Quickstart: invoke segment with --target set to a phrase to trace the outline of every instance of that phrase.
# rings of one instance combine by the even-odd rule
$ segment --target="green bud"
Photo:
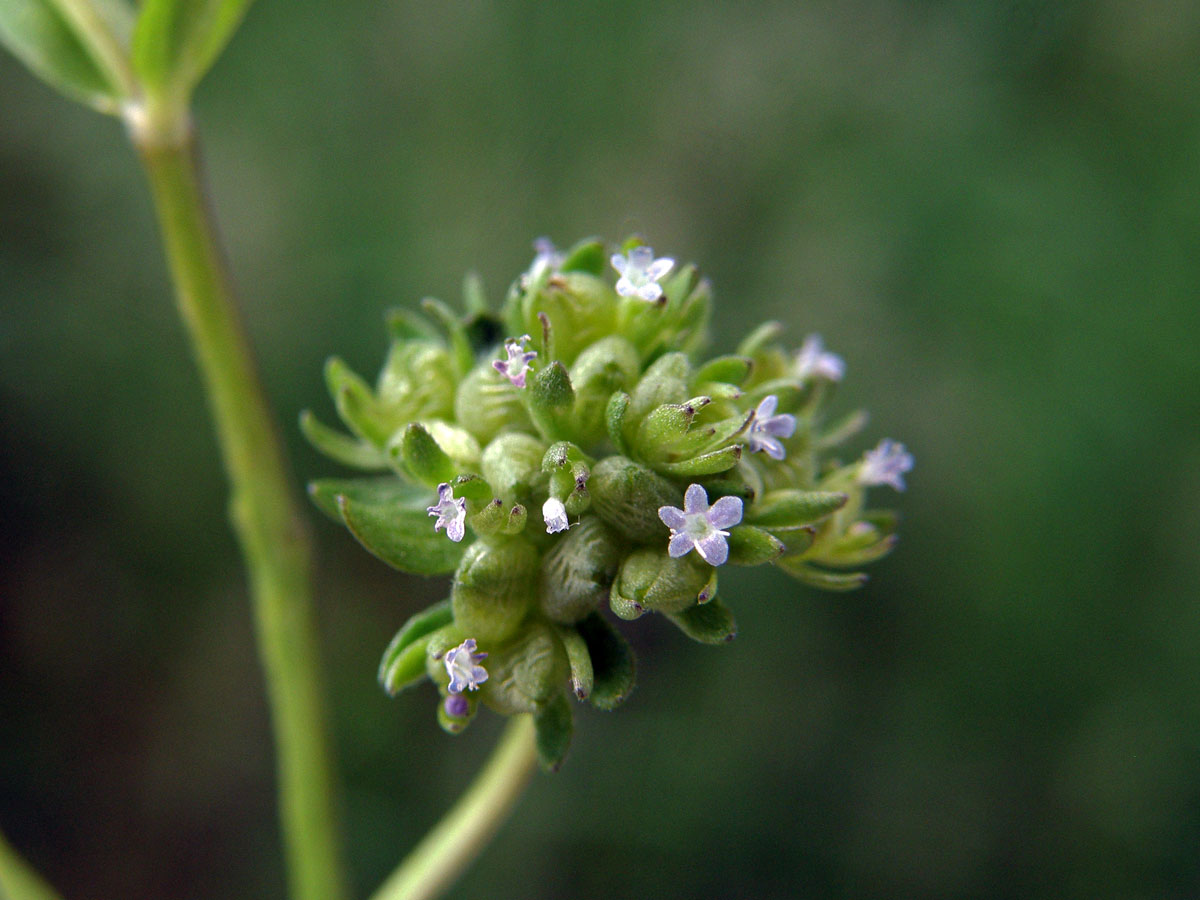
[[[530,435],[517,432],[510,432],[499,436],[484,448],[481,458],[482,473],[497,495],[510,501],[527,496],[532,485],[544,479],[542,472],[542,462],[545,452],[545,443]]]
[[[398,456],[403,468],[413,479],[430,487],[434,487],[443,482],[449,482],[456,476],[457,472],[455,465],[421,423],[410,423],[401,432],[390,448],[393,456]]]
[[[439,726],[449,734],[456,735],[464,731],[473,719],[478,709],[478,700],[472,692],[464,692],[461,694],[451,695],[444,698],[437,708],[437,719]],[[457,714],[465,706],[465,714]],[[455,710],[452,714],[451,707]]]
[[[459,385],[454,398],[454,410],[456,421],[469,430],[482,444],[490,441],[503,431],[514,429],[531,428],[531,423],[520,393],[513,385],[490,366],[480,366],[468,373]]]
[[[816,522],[847,505],[848,495],[840,492],[812,491],[787,489],[768,492],[760,497],[748,508],[746,521],[763,527],[803,525]]]
[[[630,405],[626,414],[624,430],[627,439],[631,439],[636,432],[632,430],[657,407],[667,404],[679,404],[685,402],[689,395],[688,384],[691,378],[691,366],[684,353],[668,353],[657,360],[648,368],[632,393]]]
[[[542,562],[540,585],[540,601],[543,612],[553,621],[567,624],[575,622],[592,612],[607,596],[617,570],[623,548],[622,543],[615,533],[594,517],[587,517],[552,546]]]
[[[606,433],[606,413],[613,391],[626,390],[637,381],[640,363],[636,349],[628,340],[619,336],[610,336],[588,347],[577,358],[570,371],[570,379],[575,391],[574,426],[585,444],[592,447],[602,442]]]
[[[678,612],[697,604],[699,596],[704,592],[713,570],[694,554],[673,558],[666,554],[665,544],[662,549],[644,548],[635,551],[624,560],[612,590],[612,596],[618,597],[623,608],[630,606],[656,612]]]
[[[658,517],[658,509],[665,505],[682,507],[682,492],[673,484],[647,467],[621,456],[612,456],[599,461],[593,469],[588,484],[593,506],[602,519],[620,533],[635,541],[663,540],[665,546],[668,530]]]
[[[532,286],[530,291],[517,297],[510,296],[509,308],[517,312],[515,320],[509,319],[513,334],[539,334],[542,330],[539,314],[545,315],[555,336],[555,356],[569,366],[584,348],[617,331],[616,320],[618,298],[611,286],[599,276],[580,271],[564,271],[552,275],[541,284]]]
[[[442,344],[426,340],[394,341],[387,360],[378,378],[376,392],[379,404],[389,410],[394,419],[408,421],[431,418],[446,419],[452,418],[456,386],[450,354]]]
[[[518,630],[534,600],[538,563],[538,552],[525,540],[518,538],[494,543],[490,540],[479,539],[467,549],[454,577],[451,597],[455,623],[466,635],[476,638],[481,644],[506,640]]]
[[[531,621],[512,642],[497,649],[487,645],[487,666],[489,677],[480,690],[480,697],[484,703],[501,714],[538,713],[554,698],[561,695],[568,679],[569,665],[565,649],[551,626],[543,622]]]
[[[528,408],[535,425],[547,440],[553,440],[571,433],[575,396],[570,378],[562,363],[556,360],[535,374],[526,390]]]

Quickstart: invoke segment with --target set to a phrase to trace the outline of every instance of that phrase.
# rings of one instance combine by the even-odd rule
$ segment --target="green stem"
[[[59,895],[7,842],[4,836],[0,833],[0,896],[6,900],[59,900]]]
[[[149,179],[181,314],[189,333],[205,387],[231,489],[230,514],[247,566],[275,736],[282,825],[292,898],[299,900],[338,900],[346,895],[339,838],[332,797],[333,779],[322,694],[311,588],[310,539],[291,488],[281,445],[261,387],[202,188],[192,130],[182,114],[167,122],[130,118],[130,130]]]
[[[482,851],[511,811],[527,783],[537,758],[532,717],[524,715],[512,719],[488,763],[458,802],[425,837],[376,892],[371,900],[433,900],[450,887],[470,862]]]

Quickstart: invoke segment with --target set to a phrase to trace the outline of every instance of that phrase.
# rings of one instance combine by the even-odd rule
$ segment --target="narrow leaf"
[[[600,613],[593,613],[574,626],[586,644],[594,675],[594,685],[589,699],[593,706],[603,710],[612,710],[622,703],[635,687],[636,671],[635,659],[631,648],[622,635]]]
[[[586,642],[574,627],[558,627],[558,634],[567,653],[570,669],[571,688],[578,700],[586,700],[591,693],[594,683],[594,671]]]
[[[790,557],[786,557],[776,563],[781,569],[809,586],[836,592],[847,592],[860,588],[870,579],[866,573],[833,573],[815,568],[801,561],[797,561]]]
[[[568,751],[573,731],[573,714],[569,703],[564,694],[560,693],[535,717],[537,751],[540,765],[544,771],[553,772],[560,768]]]
[[[848,495],[840,492],[808,491],[785,489],[766,493],[752,504],[747,512],[747,521],[763,527],[805,525],[819,520],[844,506],[848,499]]]
[[[251,0],[144,0],[133,34],[132,53],[134,68],[144,83],[151,91],[177,93],[186,96],[199,81],[219,55],[241,22]]]
[[[667,614],[668,618],[689,637],[699,642],[709,644],[719,644],[732,641],[737,633],[735,620],[730,610],[718,599],[714,599],[705,604],[693,606],[679,613]]]
[[[378,675],[379,681],[389,693],[393,694],[406,684],[394,687],[399,670],[407,668],[397,664],[401,656],[411,647],[423,638],[427,638],[435,631],[451,623],[453,618],[450,602],[447,600],[434,605],[411,617],[398,631],[383,654]],[[421,674],[424,674],[425,641],[421,646]]]
[[[320,422],[311,411],[306,410],[301,413],[300,420],[301,431],[312,446],[326,456],[344,465],[365,470],[380,471],[387,469],[387,461],[379,450],[367,442],[355,439],[336,431]]]

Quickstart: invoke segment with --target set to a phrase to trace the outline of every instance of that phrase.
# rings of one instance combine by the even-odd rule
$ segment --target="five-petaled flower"
[[[903,474],[911,470],[914,463],[914,457],[906,451],[904,445],[884,438],[874,449],[865,452],[859,466],[857,477],[858,482],[865,486],[889,484],[900,492],[905,489]]]
[[[495,369],[515,386],[519,388],[524,388],[526,384],[526,376],[529,370],[529,364],[538,354],[534,351],[525,350],[525,344],[531,340],[531,336],[527,334],[514,339],[505,340],[505,349],[507,356],[507,360],[495,360],[492,364]]]
[[[845,363],[841,357],[833,353],[825,351],[821,337],[815,333],[807,337],[797,354],[794,367],[795,376],[801,380],[816,378],[837,382],[842,379],[845,369]]]
[[[765,451],[772,459],[781,460],[785,458],[785,449],[779,438],[789,438],[794,434],[796,426],[795,416],[788,414],[775,415],[778,402],[776,395],[768,395],[758,405],[754,412],[747,435],[747,443],[751,452]]]
[[[449,483],[441,483],[438,488],[439,499],[437,504],[427,508],[428,515],[437,517],[435,524],[435,531],[441,530],[444,526],[447,535],[453,542],[459,542],[463,539],[465,532],[466,498],[454,498],[452,488]]]
[[[566,509],[563,502],[551,496],[543,505],[542,511],[547,533],[555,533],[569,529],[569,524]]]
[[[487,657],[486,653],[476,652],[477,646],[475,638],[467,638],[461,644],[447,652],[444,659],[445,667],[450,679],[448,689],[451,694],[461,694],[465,689],[475,691],[488,677],[488,672],[479,663]]]
[[[686,491],[683,510],[670,506],[659,507],[658,515],[671,531],[668,548],[670,557],[682,557],[694,547],[704,561],[714,566],[720,566],[728,560],[727,531],[721,530],[741,522],[744,506],[740,498],[731,496],[721,497],[710,507],[705,489],[700,484],[691,484]]]
[[[648,302],[656,302],[663,294],[663,289],[659,281],[674,267],[674,260],[670,258],[655,259],[652,248],[645,246],[640,246],[631,250],[628,255],[614,254],[611,258],[611,264],[620,276],[616,284],[616,292],[622,296],[636,296]]]

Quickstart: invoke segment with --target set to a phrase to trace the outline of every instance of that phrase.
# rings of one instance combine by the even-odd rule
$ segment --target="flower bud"
[[[386,363],[379,375],[376,392],[379,403],[391,411],[399,419],[411,420],[432,418],[452,419],[456,386],[450,352],[441,344],[426,340],[393,341]]]
[[[614,335],[594,343],[582,352],[571,367],[570,378],[575,390],[575,426],[586,445],[593,446],[603,441],[605,436],[605,412],[613,391],[628,390],[636,381],[640,366],[637,351],[627,339]]]
[[[518,319],[509,323],[514,333],[540,334],[544,329],[539,315],[545,315],[554,334],[555,357],[570,366],[582,349],[616,331],[617,294],[601,277],[577,271],[556,273],[524,295],[514,305]]]
[[[620,560],[623,544],[614,532],[594,517],[588,517],[574,527],[546,553],[541,567],[540,600],[542,610],[553,621],[565,624],[573,623],[583,618],[598,606],[608,594]]]
[[[469,430],[481,442],[488,442],[503,430],[531,428],[531,424],[519,391],[490,366],[475,368],[460,383],[454,398],[454,412],[456,421]]]
[[[593,507],[604,521],[626,537],[636,541],[666,540],[667,530],[658,517],[658,509],[663,506],[680,506],[683,493],[673,484],[648,468],[625,457],[613,456],[599,461],[592,471],[588,484]]]
[[[664,548],[644,548],[634,551],[623,562],[611,594],[618,599],[613,610],[619,615],[617,604],[626,609],[630,606],[650,611],[676,613],[695,605],[714,574],[714,569],[694,555],[671,558]]]
[[[468,548],[455,574],[451,596],[455,623],[463,633],[476,638],[481,644],[506,640],[518,630],[534,600],[538,563],[538,553],[526,540],[515,538],[510,540],[496,541],[480,539]]]
[[[498,649],[489,648],[488,667],[490,676],[479,692],[481,700],[496,711],[506,715],[538,712],[565,689],[568,681],[569,666],[565,649],[551,626],[543,622],[532,621],[511,643]]]
[[[542,461],[545,451],[545,443],[530,435],[517,432],[512,432],[501,435],[487,445],[481,456],[482,473],[497,495],[511,501],[527,493],[533,484],[544,479],[542,472]]]

